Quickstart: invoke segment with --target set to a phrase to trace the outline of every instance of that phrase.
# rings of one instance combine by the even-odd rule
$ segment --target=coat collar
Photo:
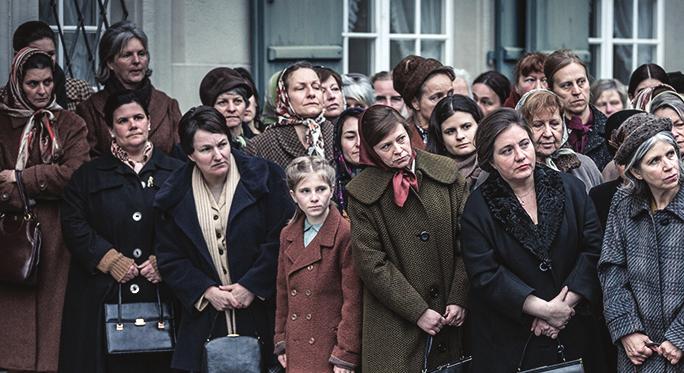
[[[595,107],[593,105],[589,104],[590,109],[593,117],[593,122],[591,130],[585,152],[586,153],[605,145],[605,125],[607,120],[606,116]]]
[[[146,163],[140,173],[142,173],[149,168],[162,169],[169,171],[177,169],[181,163],[181,162],[163,154],[163,152],[156,147],[154,147],[150,159]],[[124,173],[127,169],[132,171],[128,166],[124,165],[121,161],[116,158],[109,152],[98,158],[98,163],[96,168],[103,171],[115,170],[120,173]]]
[[[377,167],[367,167],[362,172],[350,181],[347,185],[347,189],[348,193],[361,202],[368,205],[376,202],[385,192],[394,174],[394,170],[384,170]],[[449,185],[457,181],[460,175],[457,170],[457,165],[455,161],[450,158],[429,153],[419,149],[415,149],[416,153],[416,164],[415,168],[419,181],[427,177],[439,183]]]
[[[668,211],[677,216],[680,220],[684,221],[684,188],[680,184],[680,188],[672,201],[666,206],[664,210]],[[632,197],[631,199],[630,214],[631,218],[636,218],[639,214],[644,213],[650,214],[651,211],[650,206],[650,199],[642,197]],[[618,190],[617,195],[630,194],[627,192]]]
[[[334,247],[342,217],[335,206],[331,204],[329,214],[317,235],[308,247],[304,248],[303,239],[304,219],[303,215],[286,227],[283,233],[284,238],[288,242],[288,246],[284,249],[284,253],[288,259],[293,264],[288,272],[288,275],[294,272],[318,261],[322,258],[322,250],[325,248],[330,248]]]

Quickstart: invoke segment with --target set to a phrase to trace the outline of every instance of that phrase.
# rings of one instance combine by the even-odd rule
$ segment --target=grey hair
[[[671,132],[667,131],[662,131],[642,143],[637,149],[634,154],[630,159],[624,171],[625,183],[620,188],[628,192],[633,195],[642,196],[646,196],[650,193],[650,189],[645,181],[636,178],[631,171],[635,169],[639,169],[641,162],[645,156],[653,147],[658,141],[663,141],[673,147],[678,161],[680,173],[679,176],[679,182],[682,183],[684,177],[682,173],[684,169],[679,148]]]
[[[99,83],[103,84],[109,79],[110,73],[107,63],[112,61],[123,49],[130,40],[137,38],[142,43],[144,48],[148,53],[148,68],[146,72],[146,77],[148,77],[153,73],[149,66],[149,56],[148,39],[143,30],[130,21],[122,21],[112,25],[105,31],[100,40],[98,53],[99,59],[99,66],[96,78]]]
[[[357,101],[367,108],[374,104],[375,100],[373,87],[369,79],[365,75],[357,73],[342,74],[342,90],[345,98],[351,98]]]
[[[468,97],[472,98],[472,93],[471,84],[468,82],[471,82],[471,76],[468,71],[464,69],[456,68],[453,67],[451,68],[454,74],[454,81],[457,79],[461,79],[465,81],[468,92]]]
[[[667,91],[659,94],[654,97],[651,103],[650,110],[652,114],[659,109],[668,107],[674,110],[683,121],[684,119],[684,100],[678,94],[674,92]]]
[[[627,87],[617,79],[599,79],[594,82],[591,86],[590,90],[591,104],[594,105],[596,101],[601,95],[604,91],[613,90],[613,89],[617,91],[623,106],[623,109],[628,109],[630,106],[629,100],[627,92]]]

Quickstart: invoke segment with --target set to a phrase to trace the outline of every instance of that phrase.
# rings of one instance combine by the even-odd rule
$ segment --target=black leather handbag
[[[466,356],[459,359],[453,362],[447,363],[440,366],[434,369],[435,370],[428,371],[428,359],[431,349],[433,341],[433,337],[428,335],[425,351],[423,367],[420,373],[466,373],[470,372],[470,367],[472,359],[470,356]]]
[[[261,373],[261,355],[259,342],[257,338],[246,336],[242,336],[235,334],[229,334],[228,336],[211,339],[211,333],[213,330],[216,320],[224,312],[218,312],[214,318],[207,341],[204,345],[202,367],[202,373]],[[233,330],[237,330],[235,326],[235,316],[233,311],[232,316]]]
[[[118,304],[104,304],[106,341],[108,354],[120,354],[143,353],[173,351],[175,344],[174,320],[171,306],[161,302],[158,286],[156,290],[157,302],[129,303],[122,304],[121,283],[118,288]]]
[[[23,206],[23,211],[18,213],[0,212],[0,251],[0,283],[25,286],[34,286],[37,282],[37,274],[42,244],[42,234],[40,224],[30,205],[21,176],[22,172],[16,169],[15,174],[17,187]]]
[[[566,361],[564,351],[564,347],[557,338],[557,343],[558,347],[557,350],[560,362],[561,363],[539,367],[528,370],[522,370],[522,366],[526,355],[528,345],[533,335],[531,332],[524,347],[520,361],[518,365],[517,372],[522,373],[540,373],[544,372],[549,373],[584,373],[582,358],[570,361]]]

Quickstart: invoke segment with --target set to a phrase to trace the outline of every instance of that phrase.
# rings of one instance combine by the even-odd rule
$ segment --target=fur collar
[[[521,205],[510,187],[495,170],[483,184],[480,189],[492,215],[497,222],[524,247],[540,260],[540,270],[544,266],[551,268],[550,250],[552,244],[558,233],[564,214],[565,193],[561,176],[559,173],[545,166],[537,164],[534,172],[535,192],[537,196],[538,222],[536,227]]]

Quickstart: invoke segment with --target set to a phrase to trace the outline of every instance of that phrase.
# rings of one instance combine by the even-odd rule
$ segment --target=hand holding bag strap
[[[30,217],[32,214],[32,210],[30,206],[27,194],[22,179],[22,170],[15,170],[15,176],[17,188],[24,207],[24,212],[26,217]]]

